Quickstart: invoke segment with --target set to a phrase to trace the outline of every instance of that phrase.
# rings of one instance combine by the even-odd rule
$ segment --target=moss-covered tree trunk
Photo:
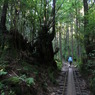
[[[4,0],[3,8],[2,11],[1,15],[0,28],[1,40],[0,44],[1,44],[2,49],[4,49],[5,39],[5,34],[7,30],[6,27],[6,17],[8,5],[8,0]]]
[[[52,26],[52,33],[50,34],[47,32],[49,31],[48,26],[50,25],[47,25],[46,21],[47,23],[46,19],[47,21],[46,12],[46,8],[45,8],[44,13],[45,20],[44,21],[44,25],[41,32],[40,31],[39,39],[37,41],[37,47],[36,47],[39,54],[40,61],[45,64],[55,66],[53,67],[57,67],[57,66],[54,60],[54,53],[52,43],[53,38],[54,40],[55,32],[55,0],[53,0],[53,7],[52,12],[53,10],[53,16],[52,14],[53,18],[52,22],[53,20],[52,24],[53,28]],[[44,6],[44,7],[46,7],[46,2]]]
[[[87,24],[88,26],[88,17],[87,19],[88,11],[88,5],[87,0],[83,0],[84,8],[84,42],[87,55],[88,55],[90,51],[89,52],[89,47],[86,47],[90,44],[89,40],[89,36],[86,31],[87,31],[87,26],[88,28]]]
[[[37,38],[35,49],[36,47],[36,53],[37,51],[39,61],[41,64],[50,65],[56,67],[57,67],[55,62],[54,59],[54,53],[52,43],[52,38],[53,40],[52,36],[53,38],[52,34],[50,34],[47,32],[45,31],[48,31],[47,28],[43,28],[43,30],[41,30],[46,32],[40,32],[39,35],[38,40]]]

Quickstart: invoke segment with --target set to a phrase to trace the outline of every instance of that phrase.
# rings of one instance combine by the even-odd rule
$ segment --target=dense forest
[[[89,85],[91,90],[95,95],[95,0],[0,0],[0,95],[51,95],[50,92],[52,92],[52,87],[56,85],[57,85],[56,82],[55,77],[56,79],[58,73],[61,69],[64,62],[68,61],[68,56],[72,56],[73,60],[73,64],[77,66],[79,69],[83,76],[88,79]],[[39,94],[39,93],[43,93],[44,94]]]

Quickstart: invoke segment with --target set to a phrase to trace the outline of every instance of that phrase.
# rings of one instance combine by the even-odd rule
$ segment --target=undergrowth
[[[56,79],[58,71],[56,70],[54,70],[54,68],[43,65],[37,64],[33,64],[31,61],[29,64],[25,58],[22,59],[20,55],[20,51],[13,50],[15,51],[7,50],[7,49],[1,52],[3,53],[0,56],[0,95],[39,95],[39,93],[43,93],[41,94],[45,95],[45,93],[49,93],[53,91],[52,86],[56,85]],[[57,61],[57,65],[60,70],[61,68],[61,62],[59,61]],[[51,91],[49,90],[50,88],[51,90]]]
[[[62,63],[59,59],[55,59],[57,66],[58,70],[61,70],[62,68]]]
[[[95,68],[94,70],[95,66],[94,61],[92,60],[88,60],[84,65],[80,60],[79,65],[79,69],[81,73],[86,79],[88,82],[89,87],[90,85],[90,89],[93,94],[95,94]]]

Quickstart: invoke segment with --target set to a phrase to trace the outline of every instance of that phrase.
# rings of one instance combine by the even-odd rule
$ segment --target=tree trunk
[[[83,0],[84,8],[84,29],[85,29],[88,23],[88,20],[86,16],[88,13],[88,5],[87,0]]]
[[[4,0],[3,9],[2,8],[1,19],[1,23],[0,21],[1,25],[1,33],[0,34],[2,34],[2,35],[1,39],[2,37],[1,41],[2,39],[1,45],[2,43],[2,49],[4,49],[5,42],[5,38],[4,33],[6,33],[7,29],[6,28],[6,17],[8,5],[8,0]]]
[[[47,0],[44,0],[44,26],[46,26],[47,22],[46,24],[47,19],[46,14],[47,16],[47,11],[46,13],[47,9],[46,8],[47,4]]]
[[[53,29],[51,34],[48,33],[48,25],[46,25],[46,22],[48,21],[44,21],[44,26],[43,26],[41,31],[39,31],[39,39],[37,40],[37,44],[36,48],[39,56],[40,62],[46,64],[47,65],[51,65],[55,67],[56,69],[57,66],[54,60],[54,54],[53,50],[52,41],[54,39],[55,33],[55,0],[53,0],[53,10],[52,8],[53,14]],[[46,8],[44,8],[45,10],[44,11],[44,15],[46,19]],[[46,7],[46,4],[43,6]]]
[[[72,43],[71,47],[72,45],[71,49],[72,53],[72,57],[74,60],[73,53],[73,49],[74,51],[73,46],[74,46],[73,43],[74,45],[73,40],[73,22],[71,25],[71,36],[72,34],[71,39],[71,45]]]
[[[6,24],[5,26],[6,22],[6,17],[8,5],[8,0],[4,0],[4,3],[2,11],[1,20],[1,26],[3,31],[1,32],[7,32],[5,31],[6,29]]]
[[[82,59],[81,58],[81,47],[79,41],[78,42],[78,58]],[[80,20],[79,18],[78,25],[78,29],[80,29]],[[79,8],[78,13],[80,16],[80,10]],[[79,33],[79,38],[80,36],[80,31]]]
[[[54,40],[54,49],[55,51],[57,47],[58,49],[58,37],[57,39],[58,33],[56,33]],[[58,57],[58,53],[55,55],[58,60],[59,55]]]
[[[88,20],[87,16],[88,12],[88,5],[87,0],[83,0],[84,8],[84,34],[85,32],[84,36],[84,40],[85,38],[84,42],[86,50],[87,56],[89,53],[89,48],[86,46],[91,43],[89,41],[89,36],[86,32],[86,29],[88,24]]]
[[[62,63],[62,38],[60,30],[59,31],[59,41],[60,53],[60,57]]]
[[[54,59],[54,54],[53,50],[52,41],[50,40],[50,36],[48,35],[51,35],[47,33],[46,35],[46,32],[41,32],[41,34],[40,34],[38,39],[37,40],[36,51],[38,55],[39,62],[42,64],[48,65],[52,65],[53,67],[57,67],[55,62]],[[47,31],[45,30],[44,30],[42,31]],[[41,35],[42,35],[42,36],[41,37]]]
[[[67,29],[66,38],[67,42],[66,43],[68,51],[68,56],[70,56],[70,52],[69,39],[69,25],[67,25]]]
[[[76,53],[77,57],[75,58],[80,58],[78,57],[79,55],[79,49],[78,45],[79,47],[78,36],[77,38],[78,34],[78,8],[76,8],[76,22],[75,20],[76,26],[76,30],[75,28],[76,32],[75,30],[76,38]]]
[[[52,34],[52,41],[54,39],[55,33],[55,6],[56,0],[53,0],[53,6],[52,10],[53,16],[53,28],[51,36]]]

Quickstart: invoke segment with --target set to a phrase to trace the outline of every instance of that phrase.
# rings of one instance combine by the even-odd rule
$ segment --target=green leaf
[[[4,91],[3,93],[2,91],[1,95],[5,95]]]
[[[1,90],[4,86],[5,85],[0,82],[0,88]]]
[[[6,75],[8,73],[4,71],[0,71],[0,77],[2,75]]]
[[[28,85],[29,86],[34,84],[34,78],[28,78],[27,77],[26,82]]]
[[[10,80],[8,81],[15,83],[13,84],[18,83],[20,82],[20,81],[19,77],[12,77],[8,79]]]

